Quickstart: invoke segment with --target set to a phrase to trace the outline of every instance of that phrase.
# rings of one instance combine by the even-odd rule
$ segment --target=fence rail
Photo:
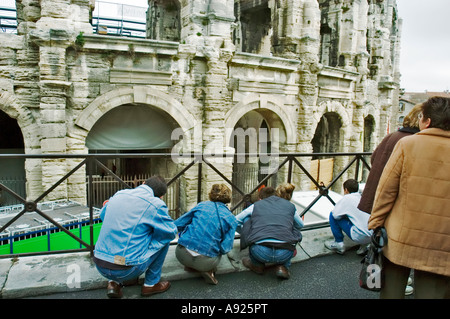
[[[52,254],[69,252],[88,251],[92,254],[95,246],[93,230],[94,220],[94,202],[95,178],[93,173],[96,166],[103,170],[110,180],[116,181],[120,188],[131,188],[135,185],[128,184],[99,160],[110,158],[164,158],[169,159],[174,154],[161,153],[155,154],[144,153],[140,154],[60,154],[32,154],[28,155],[18,154],[1,154],[0,158],[17,159],[59,159],[77,159],[81,162],[33,201],[17,193],[6,185],[0,179],[0,190],[9,194],[23,205],[23,209],[5,224],[0,226],[0,233],[4,232],[7,228],[28,212],[34,212],[56,227],[60,231],[65,233],[78,242],[82,248],[78,249],[51,251],[34,253],[28,253],[1,255],[0,258],[9,258],[17,256]],[[258,190],[261,186],[265,184],[283,168],[287,168],[285,182],[292,182],[295,166],[314,184],[319,191],[317,196],[299,215],[304,216],[317,202],[320,198],[325,197],[334,205],[335,203],[329,195],[329,191],[336,183],[354,165],[354,178],[358,181],[363,167],[371,170],[364,157],[372,153],[365,153],[284,153],[276,154],[279,164],[274,168],[252,188],[243,190],[211,163],[211,159],[229,158],[229,155],[207,154],[189,154],[177,156],[186,164],[177,164],[180,169],[167,183],[169,187],[179,181],[184,174],[197,165],[197,202],[201,202],[202,186],[202,170],[204,166],[208,167],[229,184],[234,192],[240,195],[240,199],[229,208],[234,212]],[[39,208],[38,204],[54,190],[82,167],[86,168],[87,182],[87,195],[89,211],[89,219],[90,235],[88,240],[80,238],[48,214]],[[322,184],[311,175],[308,169],[303,167],[300,158],[332,157],[336,158],[343,157],[348,160],[347,165],[342,165],[342,169],[335,175],[329,184]],[[252,157],[258,157],[260,154],[234,154],[234,163],[239,156]],[[328,223],[323,223],[313,226],[315,228],[328,226]]]
[[[92,195],[93,197],[92,202],[94,207],[102,207],[104,200],[111,197],[119,190],[123,189],[123,185],[112,176],[108,175],[92,175],[92,184],[93,190]],[[174,218],[179,217],[180,210],[179,195],[179,181],[171,184],[168,188],[167,193],[164,198],[169,210],[170,215]],[[131,188],[135,188],[151,176],[148,174],[130,174],[128,175],[122,175],[118,177]],[[89,184],[89,177],[87,177],[86,183]]]
[[[123,4],[110,3],[101,1],[96,1],[96,7],[105,6],[106,10],[101,10],[101,16],[100,13],[100,9],[96,9],[93,15],[91,23],[93,32],[99,34],[115,36],[122,36],[140,38],[146,38],[146,8]],[[2,6],[0,9],[0,32],[9,33],[17,33],[18,22],[17,20],[16,7],[10,7]],[[139,11],[139,17],[133,16],[128,18],[123,14],[126,11],[132,9]]]
[[[15,177],[10,176],[6,177],[2,177],[1,179],[1,183],[12,190],[18,194],[22,197],[25,197],[25,182],[26,182],[24,177]],[[20,203],[18,200],[0,189],[0,206],[12,205]]]

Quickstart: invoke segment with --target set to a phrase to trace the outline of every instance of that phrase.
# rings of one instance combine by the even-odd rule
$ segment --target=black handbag
[[[375,229],[371,237],[371,243],[369,244],[368,251],[366,255],[361,262],[362,266],[359,277],[359,284],[361,288],[372,291],[380,291],[383,286],[384,282],[383,273],[383,254],[382,249],[387,243],[387,235],[386,231],[384,227],[380,227]]]

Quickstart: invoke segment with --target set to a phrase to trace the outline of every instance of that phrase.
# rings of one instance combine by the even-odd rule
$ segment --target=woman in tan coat
[[[423,104],[419,123],[421,131],[412,136],[405,137],[398,142],[382,174],[376,193],[371,216],[369,220],[369,230],[382,226],[386,228],[389,241],[384,249],[385,262],[384,276],[384,286],[381,291],[380,298],[403,298],[410,269],[414,269],[415,298],[439,298],[450,297],[450,130],[450,98],[433,97]]]

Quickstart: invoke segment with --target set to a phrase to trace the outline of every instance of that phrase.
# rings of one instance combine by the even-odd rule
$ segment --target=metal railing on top
[[[9,188],[0,181],[0,189],[6,192],[23,204],[23,209],[0,228],[0,234],[27,212],[35,212],[46,220],[81,244],[85,248],[66,250],[50,251],[3,255],[0,258],[9,258],[19,256],[26,256],[88,251],[92,255],[95,246],[93,229],[94,219],[93,213],[94,209],[93,200],[93,174],[95,166],[99,167],[116,180],[125,188],[131,188],[111,170],[102,163],[99,159],[116,158],[164,158],[169,159],[174,155],[169,153],[147,153],[135,154],[50,154],[46,155],[0,154],[0,158],[19,159],[77,159],[82,161],[37,198],[33,200],[27,200]],[[355,164],[355,180],[359,179],[361,162],[366,169],[371,170],[364,157],[372,154],[367,153],[280,153],[275,155],[281,162],[268,174],[249,192],[244,192],[207,159],[222,157],[226,158],[230,155],[204,154],[177,155],[178,158],[183,158],[186,165],[167,182],[168,187],[183,176],[188,170],[197,164],[197,176],[201,178],[204,165],[208,166],[237,192],[241,195],[241,199],[229,210],[234,211],[282,168],[287,164],[286,182],[292,182],[294,171],[294,165],[300,169],[317,188],[319,192],[315,199],[300,213],[302,217],[314,206],[321,197],[325,197],[334,205],[335,203],[328,193],[330,188]],[[90,234],[88,242],[78,237],[50,216],[39,209],[38,204],[54,190],[85,165],[88,180],[87,193],[89,212],[89,220]],[[297,158],[308,158],[317,157],[349,157],[349,161],[327,186],[319,183],[301,163]],[[202,201],[202,179],[197,177],[197,202]],[[241,155],[248,157],[257,157],[261,154],[235,154],[234,159]],[[314,228],[327,227],[329,223],[324,223],[313,226]]]
[[[99,34],[130,37],[141,38],[146,38],[146,12],[147,8],[130,5],[106,2],[104,1],[96,1],[96,9],[94,10],[91,23],[93,28],[93,32]],[[4,6],[0,6],[0,32],[9,33],[17,33],[17,27],[18,23],[17,19],[16,8]]]

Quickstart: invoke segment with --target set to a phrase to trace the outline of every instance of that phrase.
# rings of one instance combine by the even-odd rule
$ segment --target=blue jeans
[[[334,236],[336,242],[343,242],[344,238],[343,231],[351,240],[351,228],[353,225],[347,216],[345,216],[340,219],[335,219],[332,214],[333,213],[330,213],[329,220],[331,230]]]
[[[288,270],[291,264],[291,260],[295,252],[290,250],[285,249],[281,249],[254,244],[254,245],[250,246],[249,252],[249,256],[253,264],[257,266],[264,266],[265,263],[273,263],[285,266]]]
[[[122,284],[126,281],[138,278],[141,274],[145,272],[145,276],[144,283],[147,285],[155,285],[160,281],[162,268],[163,264],[169,248],[169,243],[160,250],[149,258],[145,263],[138,265],[130,266],[128,269],[114,270],[97,266],[96,266],[101,275],[105,277],[110,280],[118,282]]]

